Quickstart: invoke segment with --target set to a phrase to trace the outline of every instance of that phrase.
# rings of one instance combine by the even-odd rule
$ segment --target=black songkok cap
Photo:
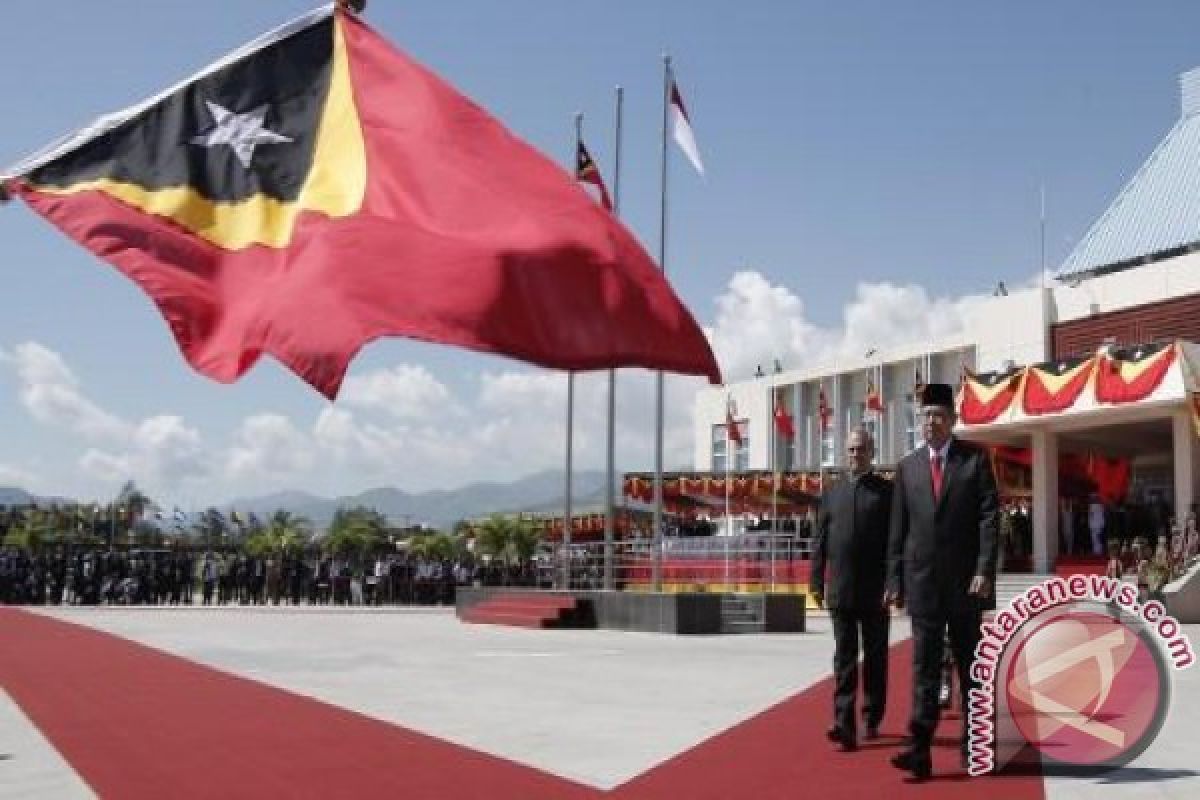
[[[932,383],[924,386],[921,394],[920,401],[921,407],[935,406],[947,408],[953,411],[955,405],[953,388],[949,384],[939,383]]]

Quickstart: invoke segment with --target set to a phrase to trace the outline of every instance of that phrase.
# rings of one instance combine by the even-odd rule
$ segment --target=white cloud
[[[787,369],[802,369],[830,363],[834,358],[859,357],[871,349],[882,349],[895,344],[942,338],[961,332],[979,305],[988,299],[983,295],[969,295],[957,298],[933,297],[921,286],[862,282],[856,286],[854,296],[843,309],[841,325],[821,328],[808,319],[803,301],[786,287],[771,284],[761,273],[752,270],[735,273],[727,289],[716,301],[718,313],[714,326],[706,330],[727,381],[735,382],[751,376],[759,365],[768,371],[778,358]]]
[[[105,411],[83,395],[79,382],[59,354],[35,342],[26,342],[17,346],[12,353],[4,353],[0,358],[14,369],[20,382],[20,395],[22,403],[34,418],[45,424],[62,428],[90,439],[118,439],[131,435],[131,425]]]
[[[255,478],[262,479],[285,478],[305,473],[313,468],[316,458],[311,438],[299,430],[288,418],[278,414],[260,414],[244,420],[235,436],[235,443],[229,450],[226,461],[227,476],[232,479]]]
[[[213,460],[196,429],[188,427],[180,416],[160,415],[145,419],[135,427],[127,443],[127,447],[116,452],[93,447],[86,450],[79,460],[79,466],[87,474],[100,481],[113,483],[131,479],[154,490],[173,490],[187,483],[210,479],[213,474]]]
[[[0,463],[0,485],[19,487],[28,490],[39,484],[40,480],[39,476],[32,472],[21,467],[5,463]]]
[[[365,409],[377,410],[401,419],[422,419],[449,412],[451,392],[423,366],[400,365],[390,369],[382,369],[360,376],[352,376],[347,379],[339,397],[342,404]]]

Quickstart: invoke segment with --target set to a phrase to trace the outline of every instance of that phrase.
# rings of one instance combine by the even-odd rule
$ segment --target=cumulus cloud
[[[291,420],[279,414],[261,414],[245,419],[236,433],[226,460],[227,475],[232,479],[255,478],[284,478],[306,473],[314,466],[316,457],[311,437],[298,430]]]
[[[62,428],[90,439],[120,439],[131,434],[131,425],[100,408],[83,394],[78,380],[59,354],[35,342],[24,342],[11,351],[0,354],[0,359],[14,370],[20,383],[19,391],[22,404],[36,420],[45,424]]]
[[[95,447],[87,449],[80,458],[79,465],[84,472],[98,480],[110,483],[133,479],[155,488],[174,489],[188,482],[208,479],[213,476],[212,457],[197,430],[186,425],[182,418],[172,415],[160,415],[146,418],[134,428],[125,446],[118,451],[107,450]]]
[[[40,484],[40,478],[36,473],[14,465],[0,462],[0,485],[7,486],[14,486],[29,489]]]
[[[423,419],[450,410],[452,397],[449,389],[422,366],[400,365],[393,368],[377,370],[361,376],[352,376],[347,379],[340,394],[340,403],[350,406],[381,411],[399,419]]]
[[[738,381],[751,376],[758,365],[767,370],[777,358],[789,369],[804,369],[828,364],[839,358],[860,357],[872,348],[882,350],[891,345],[948,337],[965,330],[967,321],[988,298],[982,294],[959,297],[933,297],[922,286],[859,282],[838,326],[822,327],[809,321],[803,301],[788,288],[773,284],[758,271],[744,271],[734,274],[726,291],[716,301],[718,314],[714,325],[706,330],[727,380]]]

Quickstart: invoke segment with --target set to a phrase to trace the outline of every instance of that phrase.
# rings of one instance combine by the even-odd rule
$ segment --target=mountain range
[[[412,492],[392,487],[373,488],[354,495],[328,498],[297,490],[285,490],[264,495],[239,498],[217,506],[221,510],[255,514],[263,518],[279,509],[309,518],[318,529],[327,526],[339,508],[367,507],[383,513],[393,525],[422,525],[446,529],[460,520],[507,512],[561,513],[564,505],[565,473],[561,470],[545,470],[508,482],[477,482],[459,488]],[[580,513],[603,511],[604,503],[604,472],[597,470],[578,470],[573,477],[573,512]],[[66,498],[38,496],[18,487],[0,487],[0,506],[67,504],[74,502]],[[199,508],[186,513],[189,523],[199,517]],[[171,511],[164,511],[167,522],[171,522]]]
[[[410,492],[391,487],[373,488],[354,495],[327,498],[300,491],[290,490],[236,499],[224,505],[224,509],[264,516],[281,509],[307,517],[318,528],[326,526],[338,508],[367,507],[384,513],[394,525],[420,524],[446,529],[461,519],[470,519],[497,512],[562,513],[566,474],[561,470],[546,470],[509,482],[477,482],[456,489]],[[604,472],[597,470],[579,470],[574,473],[572,482],[573,510],[577,513],[602,510],[604,503]]]

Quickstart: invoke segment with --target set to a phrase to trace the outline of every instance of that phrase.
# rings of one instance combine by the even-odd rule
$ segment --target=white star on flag
[[[290,138],[266,129],[263,124],[269,107],[265,104],[247,112],[237,113],[228,110],[214,102],[206,100],[206,104],[216,123],[214,127],[205,133],[192,138],[191,143],[209,148],[221,145],[226,145],[232,148],[243,168],[249,168],[256,147],[261,144],[276,144],[293,142]]]
[[[671,81],[670,106],[673,128],[673,136],[676,142],[699,174],[703,176],[705,172],[699,153],[693,131],[677,84],[672,76]]]

